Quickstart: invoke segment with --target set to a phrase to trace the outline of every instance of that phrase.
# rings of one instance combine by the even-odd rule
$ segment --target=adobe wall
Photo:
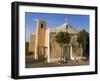
[[[36,36],[35,35],[31,35],[30,37],[29,46],[29,52],[32,52],[33,55],[35,52],[35,44]]]
[[[61,56],[61,49],[59,45],[55,40],[55,35],[57,34],[53,33],[50,33],[50,60],[54,62],[57,61],[59,61]]]
[[[73,60],[76,59],[78,59],[83,56],[83,51],[82,47],[77,41],[77,34],[75,35],[76,34],[72,35],[71,34],[71,39],[72,51],[72,56]]]

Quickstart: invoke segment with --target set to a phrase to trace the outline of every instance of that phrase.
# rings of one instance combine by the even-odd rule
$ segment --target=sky
[[[29,41],[30,35],[30,34],[34,33],[35,35],[36,31],[36,22],[38,19],[43,20],[47,21],[46,22],[46,27],[49,28],[56,28],[56,27],[61,25],[65,23],[67,23],[73,27],[79,30],[84,29],[88,32],[89,32],[89,15],[85,15],[77,14],[78,15],[74,14],[60,14],[46,13],[37,13],[29,12],[25,12],[25,34],[26,38],[25,36],[26,39],[24,40]]]

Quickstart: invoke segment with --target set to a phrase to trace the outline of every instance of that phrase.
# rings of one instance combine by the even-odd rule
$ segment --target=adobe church
[[[62,58],[64,61],[66,57],[68,61],[69,60],[78,60],[82,58],[83,57],[83,53],[82,46],[78,44],[77,40],[77,36],[78,30],[77,30],[71,26],[69,24],[65,23],[53,29],[51,29],[46,27],[46,22],[43,20],[37,20],[37,23],[36,34],[32,34],[30,35],[29,46],[29,52],[33,52],[32,53],[34,57],[34,59],[42,61],[42,60],[46,60],[48,63],[55,62],[59,62],[61,59],[61,48],[59,44],[59,42],[58,44],[55,40],[55,36],[56,36],[59,31],[60,33],[60,31],[69,33],[71,38],[70,43],[71,44],[67,45],[65,44],[63,48],[63,52],[64,58]]]

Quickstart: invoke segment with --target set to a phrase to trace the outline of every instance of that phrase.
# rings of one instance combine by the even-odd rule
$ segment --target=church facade
[[[53,29],[47,28],[46,25],[46,21],[42,20],[38,20],[37,23],[37,25],[36,34],[32,34],[30,35],[29,46],[29,53],[30,51],[33,55],[33,58],[37,60],[41,60],[39,61],[46,60],[48,63],[53,62],[59,62],[61,59],[61,49],[60,45],[55,41],[55,37],[60,31],[69,33],[71,38],[70,43],[71,44],[66,45],[66,43],[63,47],[63,53],[62,53],[64,57],[63,59],[62,57],[62,60],[78,60],[82,58],[83,57],[83,53],[82,46],[78,44],[77,40],[77,36],[78,30],[77,30],[71,26],[66,23],[63,24]]]

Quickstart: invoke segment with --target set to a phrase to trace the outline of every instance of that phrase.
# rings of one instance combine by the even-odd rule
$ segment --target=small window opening
[[[41,23],[41,28],[43,28],[43,23]]]

